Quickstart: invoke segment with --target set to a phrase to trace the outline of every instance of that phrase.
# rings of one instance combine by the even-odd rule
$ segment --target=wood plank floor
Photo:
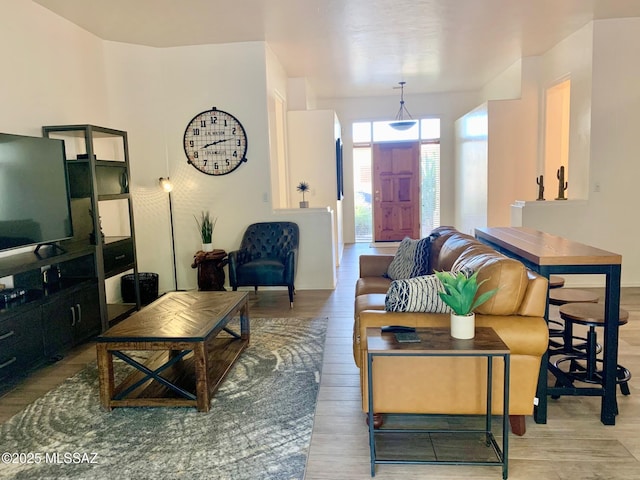
[[[338,285],[335,291],[297,291],[294,309],[289,309],[286,290],[266,290],[250,295],[250,317],[302,317],[327,316],[329,320],[322,376],[306,475],[307,480],[362,480],[370,478],[368,437],[360,402],[359,377],[352,355],[353,295],[358,272],[358,255],[365,253],[393,253],[393,249],[369,248],[368,244],[346,245],[341,266],[337,269]],[[635,377],[630,382],[631,396],[618,395],[620,413],[614,426],[603,426],[599,420],[600,403],[598,398],[580,397],[563,397],[558,400],[549,400],[548,424],[539,425],[527,417],[527,434],[523,437],[510,436],[509,478],[513,480],[640,479],[640,384]],[[0,421],[4,421],[96,358],[93,344],[87,344],[70,353],[62,360],[38,371],[0,399]],[[500,467],[464,466],[381,465],[377,467],[375,479],[427,479],[500,479]],[[640,377],[640,288],[624,288],[622,294],[622,307],[630,312],[629,323],[620,329],[620,362]]]

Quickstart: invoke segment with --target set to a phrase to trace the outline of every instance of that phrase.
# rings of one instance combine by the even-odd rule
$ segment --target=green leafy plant
[[[201,216],[200,220],[194,216],[200,233],[201,239],[203,244],[212,243],[212,234],[215,227],[217,221],[217,217],[211,218],[209,211],[201,212]]]
[[[301,192],[303,197],[303,203],[305,200],[305,192],[309,191],[310,187],[308,183],[304,181],[303,181],[299,183],[297,187],[297,191]]]
[[[486,280],[479,283],[477,281],[478,272],[474,272],[473,275],[469,276],[462,272],[455,274],[451,272],[435,272],[437,277],[443,285],[444,291],[438,292],[440,297],[453,311],[457,315],[466,316],[471,314],[473,310],[487,301],[497,292],[497,288],[486,292],[476,297],[479,288]]]

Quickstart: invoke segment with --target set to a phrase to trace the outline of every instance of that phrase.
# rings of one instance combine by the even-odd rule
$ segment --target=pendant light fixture
[[[400,107],[394,121],[389,124],[392,128],[398,130],[406,130],[412,127],[417,123],[416,120],[413,120],[405,105],[404,96],[404,86],[407,82],[401,81],[399,83],[400,87],[393,87],[396,88],[400,88],[401,90]]]

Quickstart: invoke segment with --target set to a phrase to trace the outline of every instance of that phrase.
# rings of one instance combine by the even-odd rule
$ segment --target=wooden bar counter
[[[600,421],[606,425],[614,425],[617,412],[616,391],[616,370],[618,351],[618,314],[620,306],[621,255],[603,250],[564,238],[525,227],[491,227],[475,229],[475,235],[477,239],[506,255],[519,260],[532,270],[548,278],[552,275],[563,274],[598,274],[606,276],[605,305],[605,317],[603,355],[604,365],[603,370],[604,384],[600,389],[593,386],[586,388],[548,387],[547,383],[549,362],[547,353],[543,358],[538,385],[538,405],[534,411],[534,417],[537,423],[547,423],[547,395],[585,395],[602,396]],[[548,306],[545,315],[548,321]]]

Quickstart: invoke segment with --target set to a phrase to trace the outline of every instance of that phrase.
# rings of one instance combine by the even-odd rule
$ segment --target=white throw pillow
[[[447,313],[451,313],[450,307],[443,302],[438,293],[443,290],[442,282],[435,275],[425,275],[412,278],[396,280],[392,281],[385,298],[385,311],[404,312]]]

